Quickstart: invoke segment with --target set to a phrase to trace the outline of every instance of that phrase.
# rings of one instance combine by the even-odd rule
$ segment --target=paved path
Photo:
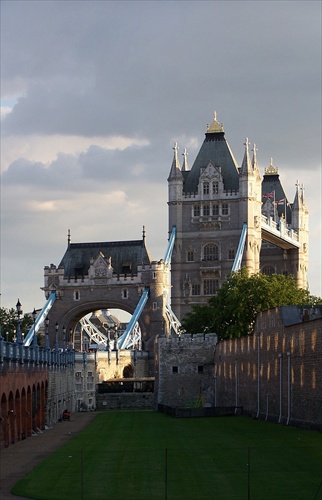
[[[11,490],[15,483],[25,476],[29,472],[43,459],[50,453],[56,450],[72,437],[86,427],[95,417],[98,414],[94,412],[79,412],[71,415],[71,420],[59,422],[51,429],[47,430],[42,433],[19,442],[4,449],[0,449],[0,500],[7,500],[20,499],[24,498],[10,494]]]

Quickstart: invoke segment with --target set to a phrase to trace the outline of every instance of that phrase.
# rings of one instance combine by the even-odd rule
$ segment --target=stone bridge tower
[[[182,167],[178,159],[178,147],[175,143],[173,160],[168,179],[169,234],[176,225],[176,239],[171,262],[171,307],[180,321],[191,309],[192,305],[206,303],[210,296],[214,295],[231,272],[241,235],[243,224],[247,222],[247,235],[243,255],[242,264],[251,273],[263,272],[267,274],[278,273],[293,274],[297,281],[298,286],[306,288],[307,284],[308,246],[308,214],[302,189],[298,186],[293,205],[289,203],[280,182],[277,170],[272,166],[265,170],[265,177],[261,179],[258,165],[255,144],[251,149],[247,138],[245,142],[245,151],[242,163],[239,167],[226,140],[223,125],[218,122],[215,115],[213,123],[207,127],[204,141],[190,170],[187,164],[187,156],[184,150]]]
[[[149,297],[141,314],[138,321],[140,326],[142,338],[142,348],[150,353],[151,359],[153,358],[154,342],[156,335],[168,334],[168,324],[165,311],[166,299],[169,292],[169,271],[163,260],[157,261],[152,261],[146,246],[145,233],[142,240],[107,242],[81,243],[71,243],[69,235],[67,249],[58,267],[54,265],[46,266],[44,271],[45,283],[44,289],[47,299],[53,290],[57,298],[50,311],[49,337],[52,346],[55,342],[55,325],[58,324],[59,345],[62,345],[64,331],[74,334],[76,325],[82,317],[95,310],[117,308],[133,314],[144,290],[149,288]],[[154,365],[151,361],[151,373]]]

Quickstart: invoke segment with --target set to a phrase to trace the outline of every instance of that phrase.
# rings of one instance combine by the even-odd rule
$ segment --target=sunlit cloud
[[[89,137],[65,135],[51,135],[45,136],[34,135],[26,136],[17,135],[8,137],[3,141],[1,157],[2,159],[2,171],[7,170],[8,166],[17,158],[23,157],[26,160],[48,164],[56,159],[59,154],[78,155],[86,151],[93,145],[109,150],[124,150],[132,146],[142,147],[149,145],[149,140],[142,138],[119,136],[97,137]]]

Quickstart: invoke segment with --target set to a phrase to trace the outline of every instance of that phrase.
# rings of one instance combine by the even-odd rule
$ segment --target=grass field
[[[301,430],[243,417],[233,417],[182,419],[174,419],[163,414],[146,411],[112,411],[99,414],[90,426],[41,463],[14,487],[13,493],[30,498],[44,500],[156,500],[160,499],[175,500],[240,500],[244,499],[261,500],[322,500],[322,433]]]

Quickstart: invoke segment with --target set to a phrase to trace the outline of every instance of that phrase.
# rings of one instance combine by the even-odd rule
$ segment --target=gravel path
[[[21,497],[11,494],[11,490],[15,483],[25,476],[29,472],[43,459],[50,453],[55,451],[68,440],[87,426],[95,417],[98,414],[94,412],[79,412],[71,415],[71,420],[59,422],[52,428],[32,437],[0,450],[0,499],[3,500],[23,499]]]

